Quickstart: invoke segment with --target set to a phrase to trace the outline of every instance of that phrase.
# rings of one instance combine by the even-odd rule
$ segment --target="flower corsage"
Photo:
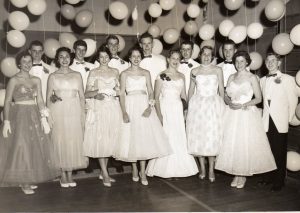
[[[165,81],[171,81],[171,79],[167,74],[163,73],[159,75],[161,76],[160,77],[163,81],[167,80]]]

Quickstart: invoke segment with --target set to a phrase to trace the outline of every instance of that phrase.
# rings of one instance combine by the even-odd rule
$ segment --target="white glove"
[[[45,134],[49,134],[50,130],[50,127],[47,121],[46,117],[42,117],[41,119],[41,123],[43,130]]]
[[[8,137],[8,133],[12,134],[11,133],[11,129],[10,122],[9,120],[4,120],[3,132],[1,133],[3,133],[3,137],[6,138]]]

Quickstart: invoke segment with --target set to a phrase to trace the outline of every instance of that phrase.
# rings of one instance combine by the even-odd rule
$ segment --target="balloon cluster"
[[[287,165],[286,165],[288,170],[293,171],[299,171],[300,169],[300,154],[298,152],[292,151],[288,151],[287,154]]]

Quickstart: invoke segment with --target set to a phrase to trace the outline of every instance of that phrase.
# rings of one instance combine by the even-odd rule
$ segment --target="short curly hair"
[[[23,51],[19,53],[18,53],[16,57],[16,65],[19,66],[21,62],[22,58],[29,56],[33,61],[31,54],[27,51]]]
[[[233,64],[235,64],[236,60],[237,57],[241,57],[245,58],[245,59],[247,63],[247,65],[250,65],[252,60],[251,60],[250,56],[247,51],[238,51],[233,55],[232,62],[233,60]]]

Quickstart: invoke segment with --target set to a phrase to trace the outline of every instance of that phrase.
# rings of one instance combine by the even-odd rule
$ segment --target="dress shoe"
[[[142,185],[148,186],[146,185],[148,185],[148,181],[146,177],[144,179],[141,174],[140,172],[139,174],[141,181]]]
[[[132,180],[135,182],[138,182],[139,181],[139,177],[138,176],[136,177],[132,176]]]
[[[236,188],[240,189],[244,188],[246,181],[246,177],[240,177],[238,180]]]
[[[38,188],[38,186],[36,185],[30,185],[30,188],[33,190]]]
[[[76,187],[77,185],[77,183],[73,181],[68,183],[70,187]]]
[[[231,183],[231,187],[237,187],[238,182],[238,178],[236,175]]]
[[[198,178],[199,176],[199,179],[204,180],[206,176],[204,175],[206,174],[199,174]]]
[[[34,190],[29,187],[30,188],[26,187],[21,187],[21,188],[24,193],[24,194],[28,195],[36,193],[34,191]]]
[[[111,187],[111,182],[109,178],[103,178],[103,185],[106,187]]]
[[[210,173],[209,176],[209,180],[211,183],[215,182],[215,174],[214,173]]]
[[[60,179],[60,186],[63,188],[68,188],[69,187],[69,183],[62,183]]]
[[[116,180],[115,179],[110,177],[110,182],[116,182]],[[101,180],[103,180],[103,177],[101,173],[99,176],[100,181]]]

